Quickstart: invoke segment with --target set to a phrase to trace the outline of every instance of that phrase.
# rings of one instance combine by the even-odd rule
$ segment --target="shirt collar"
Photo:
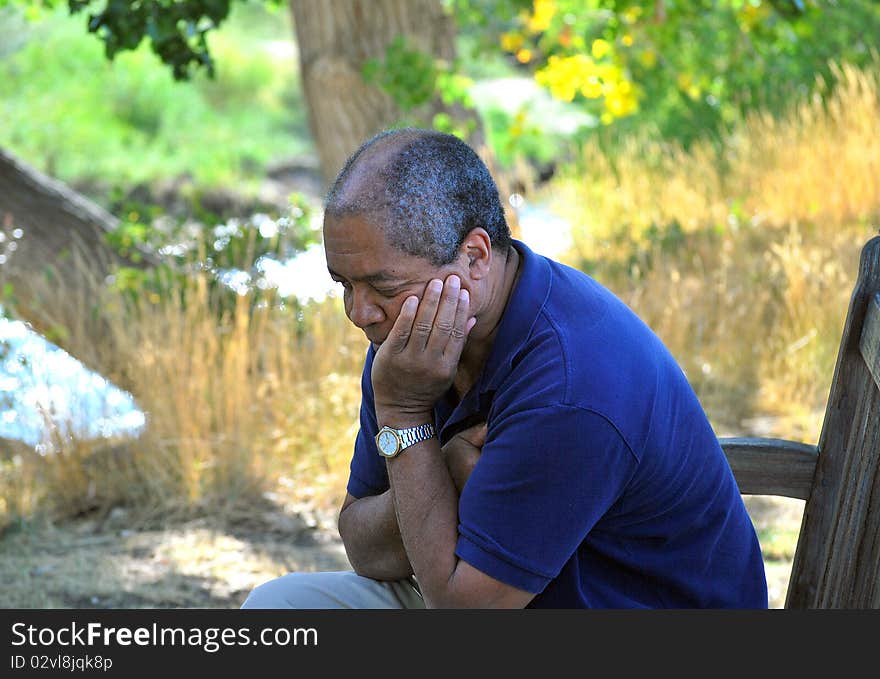
[[[501,320],[489,357],[479,380],[479,392],[493,391],[508,372],[514,357],[528,338],[537,319],[546,302],[551,286],[551,270],[547,259],[535,253],[524,243],[513,239],[513,245],[521,257],[519,278],[511,294]]]
[[[551,269],[547,259],[535,253],[521,241],[513,240],[512,244],[521,257],[519,276],[503,313],[490,354],[477,382],[459,403],[453,406],[447,401],[438,402],[438,411],[445,422],[441,435],[441,443],[445,443],[456,433],[484,420],[491,404],[492,394],[509,372],[514,358],[528,338],[549,294],[551,283]]]

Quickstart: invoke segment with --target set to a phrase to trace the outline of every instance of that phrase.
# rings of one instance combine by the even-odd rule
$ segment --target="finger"
[[[402,351],[407,347],[413,332],[414,321],[419,304],[418,297],[413,295],[409,297],[404,301],[399,314],[387,337],[386,342],[392,351],[398,353]]]
[[[460,437],[474,448],[481,449],[485,442],[488,426],[486,422],[482,422],[472,426],[456,435],[456,437]]]
[[[458,310],[460,306],[460,297],[461,285],[460,278],[453,274],[446,279],[435,316],[431,333],[428,339],[427,349],[440,354],[444,353],[451,335],[456,331],[456,325]]]
[[[469,291],[463,288],[459,293],[458,305],[454,316],[453,325],[443,352],[445,357],[452,360],[457,361],[464,347],[469,333],[474,324],[474,320],[470,315],[470,304]]]
[[[424,349],[432,332],[435,317],[443,288],[443,282],[435,278],[429,282],[418,308],[412,328],[412,346],[418,349]]]
[[[482,448],[485,442],[487,436],[488,428],[488,424],[485,422],[481,424],[474,427],[474,433],[472,441],[476,447]]]

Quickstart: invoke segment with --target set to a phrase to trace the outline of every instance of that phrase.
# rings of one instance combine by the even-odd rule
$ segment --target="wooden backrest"
[[[785,604],[787,608],[880,608],[880,237],[873,238],[863,247],[857,281],[851,298],[818,445],[812,446],[773,439],[726,438],[720,440],[743,494],[782,495],[806,500],[805,507]]]

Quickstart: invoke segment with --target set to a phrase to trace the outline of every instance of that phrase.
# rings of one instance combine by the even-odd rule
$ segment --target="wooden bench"
[[[742,494],[786,496],[806,501],[785,603],[785,608],[880,608],[880,237],[873,237],[862,249],[858,276],[847,315],[819,441],[816,446],[769,438],[720,438]]]

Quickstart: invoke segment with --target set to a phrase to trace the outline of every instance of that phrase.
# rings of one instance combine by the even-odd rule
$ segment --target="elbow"
[[[365,570],[367,568],[360,557],[362,550],[358,550],[355,544],[354,538],[355,532],[351,530],[351,527],[345,516],[345,510],[344,507],[339,516],[337,523],[337,527],[344,549],[347,559],[353,570],[359,575],[366,575]]]
[[[403,579],[412,575],[412,570],[405,552],[402,547],[382,543],[380,544],[364,541],[363,531],[340,516],[338,527],[347,559],[353,571],[360,576],[382,581]]]

